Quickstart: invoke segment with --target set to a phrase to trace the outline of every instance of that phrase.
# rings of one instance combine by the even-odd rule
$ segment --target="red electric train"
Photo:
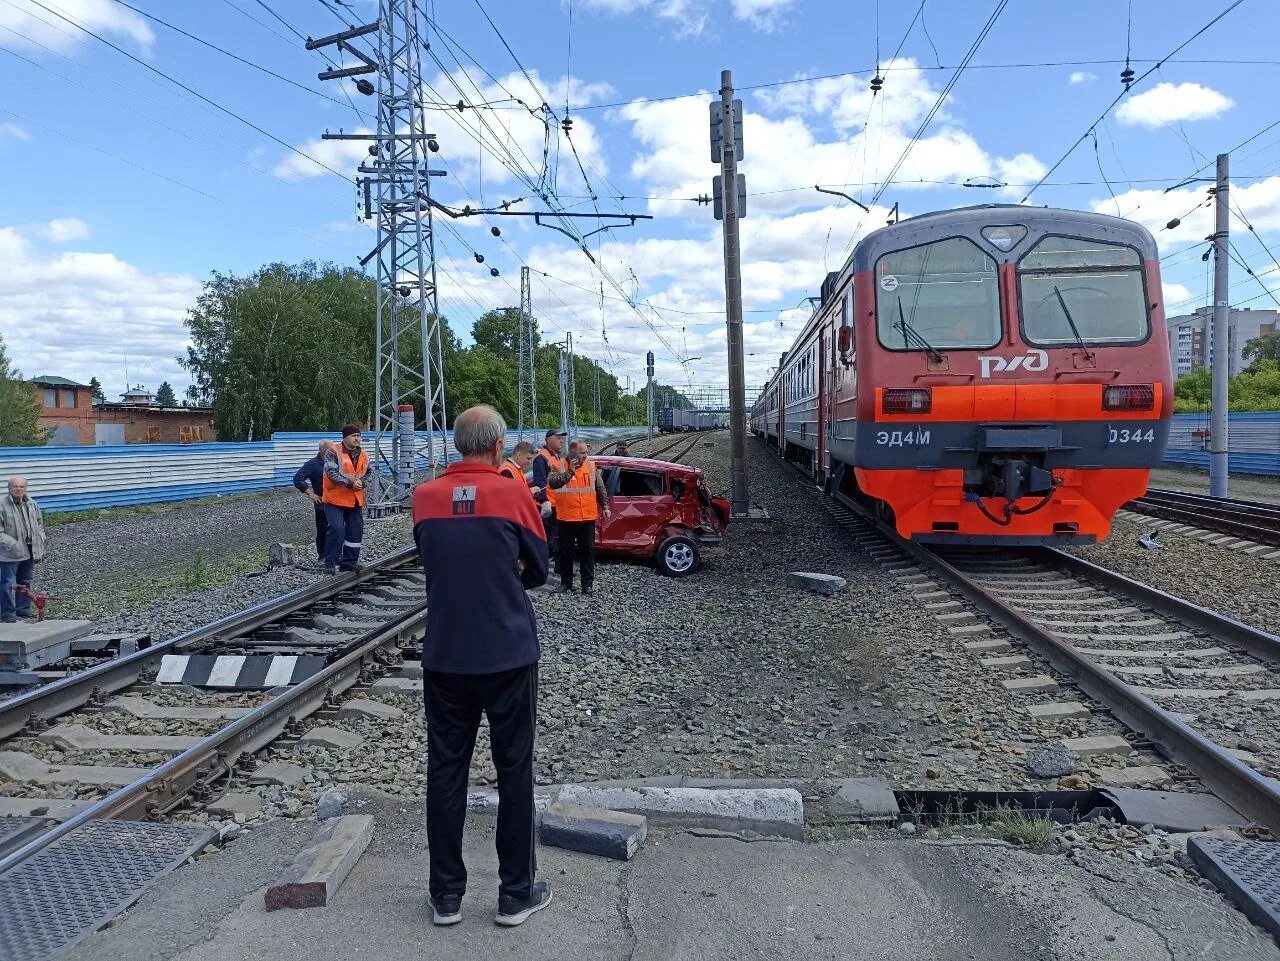
[[[829,488],[872,500],[903,536],[920,542],[1018,545],[1093,542],[1106,538],[1116,509],[1146,491],[1150,467],[1160,464],[1167,442],[1174,397],[1156,245],[1146,228],[1122,219],[1090,213],[1010,205],[987,205],[917,216],[872,233],[858,243],[844,269],[825,278],[820,303],[750,411],[751,429]]]

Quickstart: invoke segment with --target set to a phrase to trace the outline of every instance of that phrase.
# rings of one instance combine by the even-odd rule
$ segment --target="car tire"
[[[697,570],[700,558],[698,543],[686,535],[675,535],[664,540],[659,546],[656,556],[656,562],[660,571],[667,576],[679,578],[687,576]]]

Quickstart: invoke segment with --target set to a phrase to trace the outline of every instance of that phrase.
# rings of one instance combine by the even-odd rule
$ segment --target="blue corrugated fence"
[[[1242,412],[1229,414],[1229,468],[1234,473],[1280,476],[1280,412]],[[1210,415],[1206,413],[1174,415],[1165,462],[1174,465],[1194,467],[1207,471],[1209,467],[1209,447]]]
[[[31,492],[45,512],[55,512],[144,504],[266,490],[290,485],[296,469],[315,453],[320,441],[338,439],[330,432],[279,432],[269,441],[238,443],[224,442],[183,445],[108,445],[87,447],[0,447],[0,479],[21,474],[29,479]],[[586,427],[578,432],[586,440],[597,441],[636,435],[638,428]],[[449,461],[458,459],[450,431]],[[518,441],[516,432],[508,432],[508,448]],[[418,467],[426,470],[426,456],[418,458]]]

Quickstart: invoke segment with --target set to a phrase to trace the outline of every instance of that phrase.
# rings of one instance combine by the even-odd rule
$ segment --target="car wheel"
[[[697,569],[699,561],[699,551],[697,543],[686,535],[675,535],[664,540],[659,547],[656,558],[659,569],[666,575],[672,577],[685,577]]]

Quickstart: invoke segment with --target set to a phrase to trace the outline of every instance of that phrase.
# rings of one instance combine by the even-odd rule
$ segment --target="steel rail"
[[[1165,757],[1188,768],[1217,795],[1242,814],[1280,834],[1280,788],[1148,698],[1101,667],[997,597],[933,551],[901,538],[895,530],[870,515],[864,507],[842,493],[835,497],[891,539],[915,561],[951,584],[962,596],[1076,683],[1082,691],[1107,707],[1126,726],[1149,741]]]
[[[1130,502],[1127,507],[1141,513],[1179,522],[1268,545],[1280,546],[1280,506],[1221,498],[1168,489],[1151,489],[1145,495]]]
[[[357,570],[333,576],[198,627],[124,657],[114,659],[0,702],[0,742],[16,735],[34,719],[45,720],[61,715],[133,683],[164,656],[189,645],[239,637],[339,595],[416,559],[416,548],[410,547],[384,556]]]
[[[120,788],[0,859],[0,876],[87,823],[104,819],[140,819],[169,811],[196,788],[230,772],[241,757],[256,752],[276,738],[294,721],[317,711],[331,692],[342,692],[357,682],[366,657],[418,628],[426,618],[426,600],[367,634],[358,648],[306,680],[290,688],[127,785]]]

